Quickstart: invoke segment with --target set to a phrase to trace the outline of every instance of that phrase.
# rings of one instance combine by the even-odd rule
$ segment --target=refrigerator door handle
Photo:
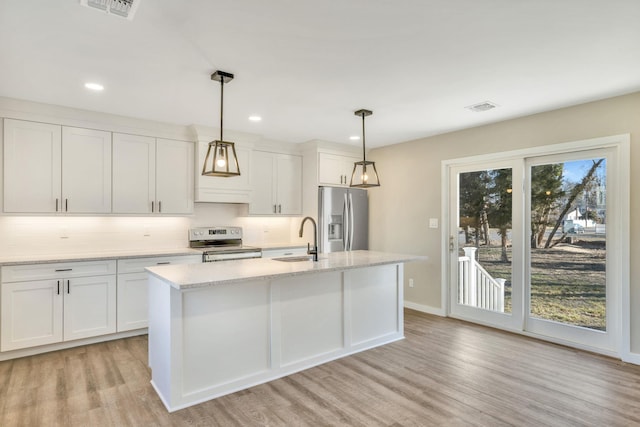
[[[342,217],[343,225],[342,229],[343,233],[342,236],[343,246],[343,250],[347,251],[348,249],[349,224],[348,215],[348,202],[347,195],[345,192],[344,196],[343,207],[343,213]]]
[[[350,233],[349,242],[349,250],[352,250],[353,245],[354,229],[355,231],[354,222],[354,215],[353,198],[352,193],[349,193],[349,205],[350,217],[349,222],[350,226],[349,229]]]

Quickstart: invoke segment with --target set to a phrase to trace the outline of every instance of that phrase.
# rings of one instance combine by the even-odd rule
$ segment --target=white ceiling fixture
[[[255,115],[251,115],[253,116],[249,116],[249,120],[253,122],[258,122],[262,121],[262,117]]]
[[[80,4],[91,8],[128,19],[132,20],[135,13],[141,0],[80,0]]]
[[[99,92],[104,90],[104,86],[101,84],[93,82],[88,82],[84,84],[84,86],[85,88],[93,91]]]
[[[494,103],[487,101],[465,107],[467,109],[474,112],[482,112],[490,110],[497,108],[498,105]]]

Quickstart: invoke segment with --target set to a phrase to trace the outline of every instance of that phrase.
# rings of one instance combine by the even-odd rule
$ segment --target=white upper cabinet
[[[56,206],[60,209],[61,189],[61,126],[15,120],[4,119],[4,212],[24,212],[45,213],[56,212]]]
[[[109,132],[67,127],[62,127],[62,190],[63,212],[78,213],[111,213],[111,133]]]
[[[278,209],[278,214],[293,215],[300,215],[302,212],[302,157],[293,155],[277,155],[276,160],[276,190]]]
[[[318,155],[318,180],[320,185],[341,186],[349,186],[350,181],[354,166],[354,163],[362,160],[360,158],[334,154],[320,152]]]
[[[194,173],[193,168],[194,150],[193,143],[122,134],[114,134],[113,155],[113,213],[150,213],[187,214],[193,212]]]
[[[157,213],[176,214],[192,213],[194,209],[194,144],[189,142],[161,139],[157,139],[156,146],[156,198],[158,205]]]
[[[156,138],[115,133],[113,137],[113,213],[151,213],[155,205],[156,146]]]
[[[302,211],[302,160],[300,156],[267,152],[255,151],[252,154],[252,192],[249,213],[256,215],[300,215]]]
[[[111,134],[107,132],[8,119],[4,120],[4,211],[22,213],[50,213],[59,212],[82,213],[111,213]]]

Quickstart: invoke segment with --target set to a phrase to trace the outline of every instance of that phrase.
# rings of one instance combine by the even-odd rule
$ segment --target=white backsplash
[[[121,250],[170,249],[188,247],[188,228],[200,226],[233,225],[244,227],[244,243],[258,246],[265,245],[285,244],[295,242],[306,245],[306,239],[299,239],[297,233],[301,217],[245,217],[246,205],[196,203],[194,216],[171,217],[75,216],[0,216],[0,256],[39,254],[68,254],[82,252],[116,251]]]

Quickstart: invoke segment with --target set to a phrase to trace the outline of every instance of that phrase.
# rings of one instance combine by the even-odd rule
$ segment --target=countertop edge
[[[178,256],[201,255],[201,251],[188,248],[176,248],[178,249],[143,251],[106,251],[102,253],[98,252],[94,253],[50,255],[21,256],[0,258],[0,267],[7,266],[56,263],[93,261],[116,259],[128,259],[169,256]]]
[[[241,277],[219,280],[193,281],[188,282],[177,280],[171,280],[156,270],[166,269],[166,267],[150,267],[144,268],[148,273],[169,284],[172,288],[183,291],[213,286],[226,285],[234,284],[254,280],[267,280],[322,273],[337,271],[342,271],[384,265],[396,264],[420,261],[425,261],[429,258],[425,256],[397,254],[367,251],[357,251],[384,255],[393,257],[393,258],[377,260],[371,260],[364,263],[359,262],[352,265],[346,265],[340,264],[333,266],[329,266],[317,269],[312,269],[292,271],[286,271],[262,274],[246,274]],[[241,260],[251,262],[256,260]],[[172,266],[175,267],[184,268],[184,266]],[[264,258],[261,260],[270,260]],[[271,262],[280,262],[271,260]]]

